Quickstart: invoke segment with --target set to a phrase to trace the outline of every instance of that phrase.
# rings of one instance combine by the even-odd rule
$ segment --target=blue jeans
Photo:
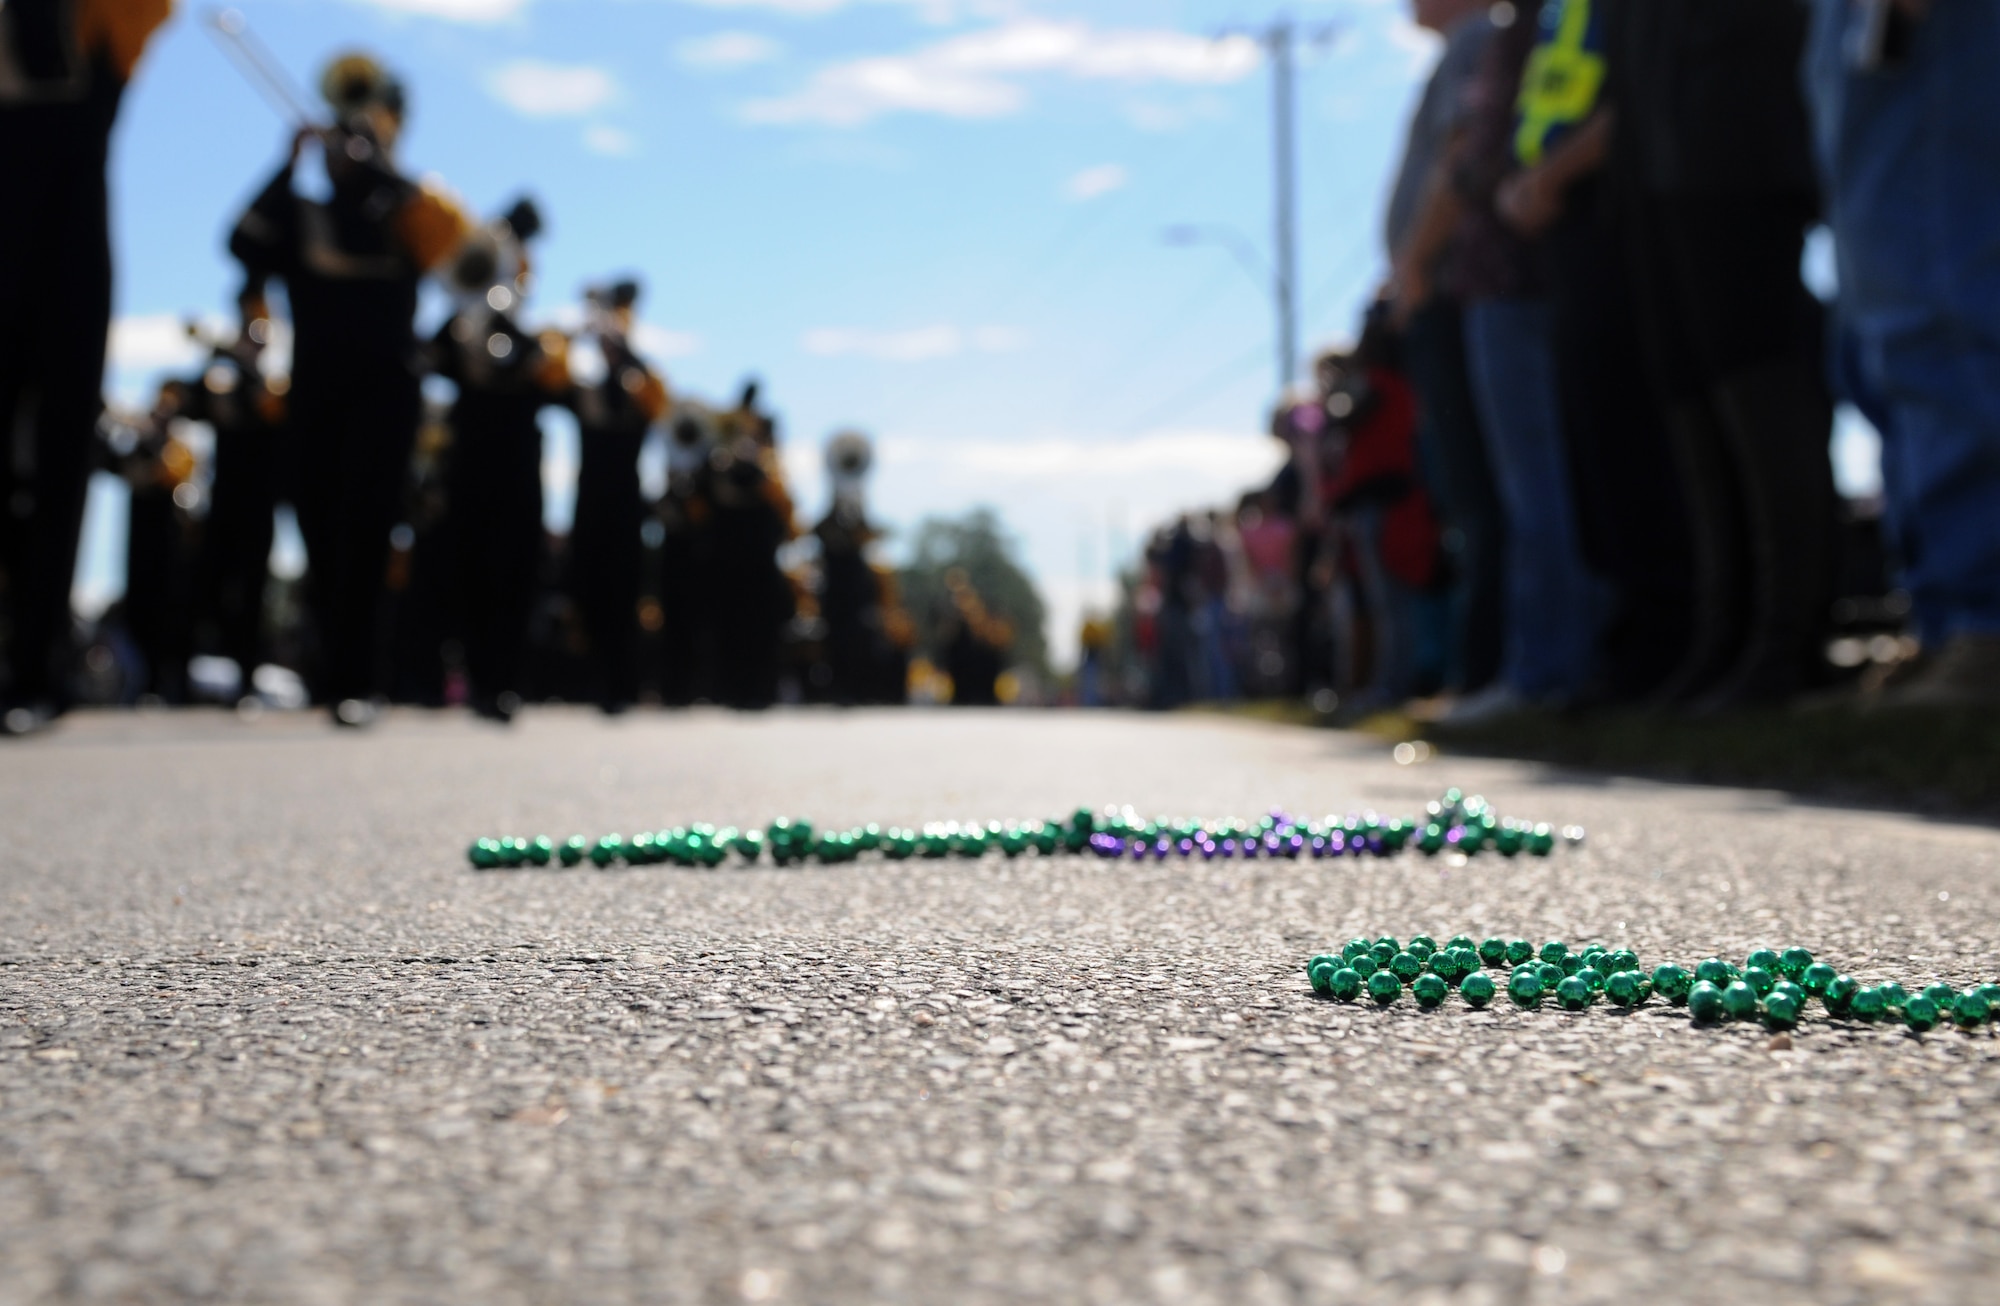
[[[2000,4],[1992,0],[1935,0],[1901,65],[1871,72],[1853,68],[1845,49],[1856,12],[1848,0],[1818,0],[1805,74],[1838,254],[1836,384],[1881,430],[1888,527],[1902,557],[1920,636],[1933,646],[1961,633],[2000,634],[2000,74]]]
[[[1467,371],[1462,310],[1456,302],[1438,296],[1417,311],[1408,328],[1404,357],[1419,398],[1419,448],[1424,482],[1445,522],[1445,549],[1452,566],[1444,681],[1452,690],[1479,691],[1500,674],[1504,606],[1502,581],[1503,513],[1494,486]]]
[[[1567,450],[1562,429],[1548,305],[1538,299],[1499,299],[1472,302],[1466,306],[1466,343],[1473,391],[1506,519],[1504,566],[1506,610],[1502,680],[1529,698],[1572,697],[1584,690],[1592,675],[1600,605],[1596,584],[1583,563]]]
[[[1229,655],[1231,615],[1225,601],[1218,597],[1209,597],[1203,603],[1196,616],[1199,640],[1200,680],[1202,697],[1210,700],[1225,701],[1234,700],[1238,695],[1235,672]]]

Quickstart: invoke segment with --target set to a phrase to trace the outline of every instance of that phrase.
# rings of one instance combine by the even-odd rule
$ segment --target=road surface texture
[[[1989,828],[1475,761],[1397,767],[1376,741],[1202,717],[939,713],[596,716],[550,709],[503,732],[461,718],[399,713],[369,735],[334,737],[317,720],[189,715],[88,716],[0,755],[0,1300],[372,1302],[1604,1302],[1608,1304],[1991,1301],[2000,1268],[2000,1064],[1992,1031],[1911,1033],[1810,1019],[1783,1045],[1757,1026],[1695,1029],[1680,1010],[1382,1010],[1315,999],[1300,968],[1308,954],[1356,934],[1551,936],[1632,946],[1648,964],[1801,943],[1865,979],[1992,979],[2000,933],[2000,835]],[[1044,816],[1106,801],[1187,814],[1410,810],[1448,783],[1483,792],[1506,813],[1589,826],[1586,851],[1539,860],[1103,864],[1083,857],[777,869],[470,872],[462,850],[476,834],[593,832],[806,814],[823,824]]]

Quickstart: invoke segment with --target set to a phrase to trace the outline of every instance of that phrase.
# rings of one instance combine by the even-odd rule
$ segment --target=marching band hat
[[[372,107],[381,107],[400,120],[405,114],[405,91],[400,81],[371,56],[360,52],[348,52],[333,59],[324,70],[320,82],[321,95],[342,119]]]

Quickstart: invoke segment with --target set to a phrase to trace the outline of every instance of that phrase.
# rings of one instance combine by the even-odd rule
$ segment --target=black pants
[[[1603,632],[1602,651],[1608,692],[1616,699],[1638,699],[1659,687],[1684,660],[1690,637],[1692,566],[1685,503],[1669,441],[1648,381],[1632,291],[1612,212],[1600,184],[1585,182],[1572,190],[1564,217],[1545,236],[1540,251],[1552,314],[1565,430],[1569,437],[1579,527],[1587,565],[1614,588],[1613,610]]]
[[[0,696],[24,700],[66,699],[71,592],[101,393],[112,284],[105,171],[108,140],[121,88],[100,72],[88,97],[79,103],[0,107],[0,576],[10,632],[5,650],[9,681],[0,683]]]
[[[314,684],[316,699],[329,703],[370,696],[377,690],[389,534],[401,515],[411,452],[422,406],[417,378],[398,362],[328,367],[321,360],[299,359],[289,409],[300,462],[296,508],[309,562],[307,593],[320,648]]]
[[[639,441],[608,433],[590,433],[586,435],[586,461],[580,473],[574,526],[571,534],[570,586],[590,647],[599,701],[607,706],[624,706],[636,701],[638,690],[638,607],[642,578],[642,525],[644,509],[636,469]],[[593,468],[589,460],[601,454],[617,466]],[[623,457],[629,442],[631,458]]]
[[[1683,697],[1707,689],[1734,698],[1779,698],[1808,684],[1822,663],[1817,647],[1827,621],[1836,521],[1829,449],[1832,407],[1822,372],[1820,307],[1800,283],[1799,268],[1804,232],[1815,211],[1810,196],[1703,194],[1629,199],[1628,255],[1654,389],[1660,398],[1687,505],[1693,560],[1693,624],[1690,652],[1669,688]]]
[[[276,509],[280,496],[279,431],[258,425],[243,429],[217,429],[210,507],[204,533],[203,606],[218,630],[219,652],[237,662],[246,679],[262,659],[262,624]]]
[[[707,539],[690,531],[667,533],[661,550],[659,596],[663,617],[660,639],[659,691],[663,704],[683,707],[713,693],[713,669],[716,638],[716,608]]]
[[[855,705],[879,700],[883,653],[882,625],[878,583],[864,555],[857,550],[823,551],[822,616],[826,622],[825,655],[831,674],[831,695],[836,702]]]
[[[1503,621],[1502,574],[1505,520],[1470,390],[1460,309],[1455,302],[1437,298],[1415,313],[1407,331],[1405,352],[1410,376],[1418,395],[1420,452],[1426,485],[1444,517],[1446,553],[1452,568],[1453,604],[1453,646],[1446,677],[1453,687],[1467,693],[1484,687],[1499,673],[1502,651]]]
[[[715,690],[719,701],[732,708],[759,709],[770,706],[777,698],[780,645],[785,624],[793,614],[789,582],[775,564],[777,538],[759,512],[718,513],[712,569],[715,631]]]
[[[137,693],[154,695],[172,704],[185,700],[186,672],[192,645],[189,551],[184,525],[169,489],[153,483],[133,490],[128,521],[126,584],[123,605],[126,628],[145,663],[145,679],[134,688]]]
[[[475,424],[455,429],[451,468],[450,513],[455,549],[459,621],[465,643],[466,667],[475,701],[487,701],[522,692],[526,645],[536,596],[543,538],[540,429],[531,422],[492,428]]]

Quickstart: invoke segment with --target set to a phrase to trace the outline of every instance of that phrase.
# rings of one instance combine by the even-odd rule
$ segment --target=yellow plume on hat
[[[366,53],[351,51],[338,56],[329,62],[321,76],[319,89],[324,99],[342,117],[379,105],[400,118],[404,110],[404,93],[400,82],[378,61]]]

